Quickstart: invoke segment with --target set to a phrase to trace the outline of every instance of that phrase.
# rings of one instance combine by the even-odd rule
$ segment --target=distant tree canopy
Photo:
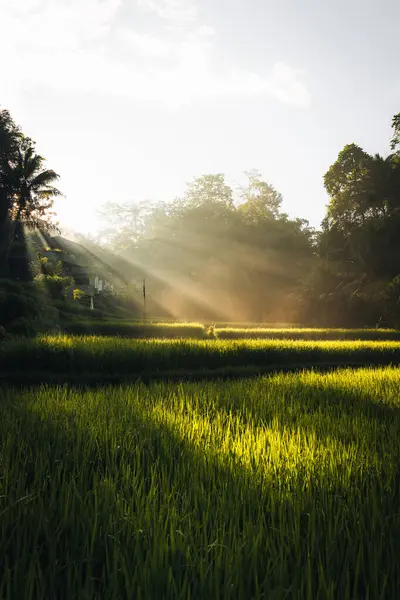
[[[45,159],[35,152],[35,143],[21,132],[20,128],[16,125],[8,111],[0,108],[0,275],[7,275],[9,271],[9,257],[12,246],[15,241],[22,238],[22,229],[39,229],[43,231],[51,231],[55,229],[52,219],[51,209],[55,197],[61,194],[54,184],[58,179],[58,175],[53,171],[45,168]]]
[[[240,190],[240,203],[237,207],[234,202],[234,191],[227,185],[223,174],[206,174],[189,183],[184,196],[171,202],[152,205],[108,205],[108,221],[113,220],[120,234],[108,240],[113,250],[121,252],[132,263],[132,272],[148,276],[151,292],[170,315],[190,318],[215,319],[274,320],[289,316],[291,297],[308,271],[313,260],[313,243],[314,233],[306,221],[289,219],[280,209],[282,199],[272,186],[263,181],[258,172],[247,172],[248,184]],[[125,224],[135,222],[135,234],[128,237]]]

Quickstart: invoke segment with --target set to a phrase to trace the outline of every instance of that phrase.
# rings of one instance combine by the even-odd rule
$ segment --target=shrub
[[[36,283],[44,289],[45,289],[52,299],[61,299],[66,297],[69,289],[71,288],[74,282],[73,277],[64,277],[57,275],[50,275],[40,274],[35,277]]]
[[[37,326],[36,328],[37,321],[25,317],[21,317],[14,320],[9,324],[8,331],[10,334],[29,337],[35,335],[38,331]]]
[[[11,333],[17,335],[30,335],[42,331],[49,331],[54,330],[58,321],[58,310],[49,303],[49,298],[44,289],[34,283],[20,283],[3,279],[0,282],[0,326],[4,329],[6,333]]]

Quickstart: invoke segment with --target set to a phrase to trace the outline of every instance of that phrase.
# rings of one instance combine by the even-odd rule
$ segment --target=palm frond
[[[55,171],[51,170],[47,170],[36,173],[29,183],[30,187],[34,190],[38,189],[42,186],[48,186],[55,181],[59,180],[59,175]]]

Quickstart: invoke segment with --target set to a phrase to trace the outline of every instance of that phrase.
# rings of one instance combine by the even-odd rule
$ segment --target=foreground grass
[[[34,339],[19,338],[5,341],[0,347],[0,373],[3,377],[14,374],[33,377],[40,381],[50,377],[82,377],[93,379],[112,376],[135,378],[146,376],[198,373],[219,373],[249,369],[262,370],[307,366],[382,365],[400,363],[400,342],[354,341],[323,341],[257,340],[212,340],[134,340],[121,338],[58,336],[45,336]]]
[[[44,387],[22,391],[0,387],[0,451],[2,474],[0,481],[0,598],[5,599],[170,599],[271,598],[344,600],[396,598],[400,585],[400,419],[399,402],[400,369],[341,371],[326,375],[307,373],[237,381],[176,385],[164,383],[115,387],[83,392],[65,387]]]

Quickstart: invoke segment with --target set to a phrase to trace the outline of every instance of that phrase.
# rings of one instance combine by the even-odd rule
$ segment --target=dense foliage
[[[35,143],[29,138],[24,135],[15,123],[8,111],[0,108],[0,276],[10,275],[10,255],[12,251],[13,243],[18,241],[23,244],[26,230],[37,229],[44,231],[52,231],[56,229],[52,219],[51,209],[54,198],[61,194],[54,184],[59,177],[54,171],[46,169],[44,158],[35,152]]]
[[[248,186],[242,190],[240,206],[233,202],[233,190],[226,184],[223,174],[201,176],[188,186],[184,197],[165,204],[124,206],[113,204],[104,207],[107,220],[114,220],[114,227],[99,236],[114,252],[118,252],[129,261],[132,276],[146,276],[149,294],[157,300],[159,313],[169,316],[203,320],[211,319],[273,321],[291,320],[293,303],[291,296],[309,271],[313,260],[313,247],[314,232],[305,221],[289,219],[281,210],[281,196],[270,186],[261,180],[258,172],[249,172]]]
[[[318,250],[319,260],[308,282],[308,292],[309,310],[313,311],[319,321],[349,323],[360,325],[379,321],[400,327],[400,156],[397,139],[399,115],[393,119],[394,134],[392,145],[394,152],[385,158],[379,155],[371,156],[354,144],[347,145],[339,154],[337,161],[331,166],[324,178],[325,186],[330,196],[330,201],[319,239]]]
[[[43,289],[32,282],[25,282],[23,283],[5,279],[0,279],[0,325],[6,333],[28,336],[36,334],[39,331],[56,330],[59,322],[59,312],[53,305],[47,293]]]
[[[169,203],[152,205],[148,203],[124,204],[111,203],[103,209],[110,227],[100,235],[102,242],[129,261],[133,276],[147,276],[149,288],[166,315],[200,319],[271,321],[294,321],[322,326],[400,326],[400,187],[399,114],[393,118],[392,154],[386,157],[370,155],[354,144],[346,145],[325,175],[324,182],[330,199],[321,231],[317,233],[303,220],[290,218],[281,211],[282,196],[255,171],[247,172],[248,184],[236,194],[226,183],[223,174],[201,176],[190,183],[183,197]]]

